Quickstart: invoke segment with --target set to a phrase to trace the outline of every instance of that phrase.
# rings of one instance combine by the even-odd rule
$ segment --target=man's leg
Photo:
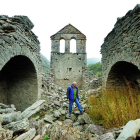
[[[77,98],[75,99],[75,103],[76,103],[81,114],[83,113],[81,106]]]
[[[69,116],[72,112],[73,101],[69,101]]]

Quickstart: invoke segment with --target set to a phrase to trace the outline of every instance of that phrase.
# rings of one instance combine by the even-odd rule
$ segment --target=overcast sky
[[[64,27],[65,26],[70,23],[71,24],[77,28],[84,34],[86,35],[87,39],[86,45],[87,47],[87,54],[88,58],[94,57],[101,58],[100,49],[104,39],[109,32],[111,31],[114,26],[115,22],[116,24],[117,17],[121,17],[125,15],[127,11],[133,9],[140,1],[136,0],[0,0],[0,13],[4,15],[12,16],[17,15],[25,15],[29,17],[30,19],[34,24],[35,25],[32,31],[37,35],[41,44],[40,43],[41,49],[41,53],[49,59],[50,59],[51,45],[51,43],[50,36],[54,34]]]

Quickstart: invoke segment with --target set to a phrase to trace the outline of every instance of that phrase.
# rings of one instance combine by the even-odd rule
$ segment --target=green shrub
[[[31,117],[33,118],[37,118],[35,117],[41,116],[39,114],[35,114]]]
[[[44,140],[50,140],[50,138],[47,134],[44,138]]]
[[[95,64],[88,65],[88,71],[92,72],[94,75],[101,77],[102,75],[102,64],[103,63],[99,62]]]
[[[82,97],[79,99],[82,100],[85,98],[85,94],[87,93],[82,93]]]

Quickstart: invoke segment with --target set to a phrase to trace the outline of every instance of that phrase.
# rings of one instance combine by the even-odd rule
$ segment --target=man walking
[[[73,82],[73,84],[67,88],[67,99],[69,102],[69,116],[71,116],[73,103],[75,102],[76,103],[81,114],[83,115],[83,112],[81,106],[79,102],[79,98],[77,84],[76,82]]]

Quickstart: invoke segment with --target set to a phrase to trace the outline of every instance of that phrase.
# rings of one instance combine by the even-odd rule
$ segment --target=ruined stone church
[[[51,71],[54,75],[54,83],[66,89],[69,85],[71,85],[73,81],[76,81],[78,83],[78,87],[82,87],[83,76],[82,78],[82,76],[86,69],[87,63],[86,43],[86,36],[82,33],[76,28],[70,24],[67,25],[55,34],[51,36],[51,60],[50,67]],[[76,53],[74,53],[70,52],[70,43],[71,39],[75,39],[76,41]],[[60,52],[60,40],[63,39],[65,40],[65,52],[63,53]]]

